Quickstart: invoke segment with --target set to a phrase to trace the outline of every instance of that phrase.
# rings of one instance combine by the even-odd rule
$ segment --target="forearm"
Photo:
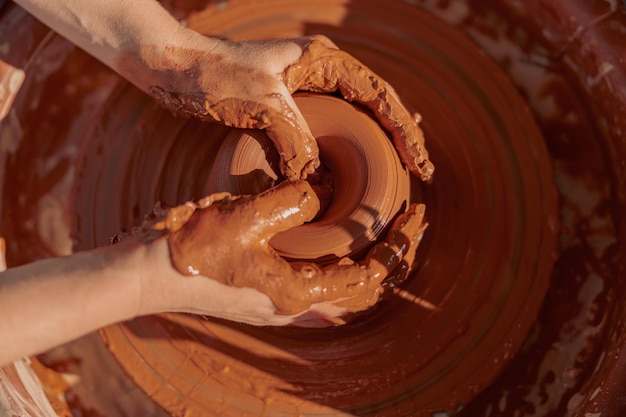
[[[132,318],[142,313],[141,275],[136,265],[144,265],[145,247],[131,242],[63,257],[44,260],[10,269],[0,274],[0,340],[4,341],[0,354],[0,365],[20,357],[35,354],[60,344],[67,342],[108,324]]]
[[[200,35],[185,28],[177,21],[155,0],[14,0],[21,6],[45,24],[113,69],[144,91],[148,91],[149,86],[163,82],[157,79],[159,70],[168,69],[181,70],[180,62],[171,62],[167,57],[167,50],[181,47],[189,42],[189,38],[195,38]]]

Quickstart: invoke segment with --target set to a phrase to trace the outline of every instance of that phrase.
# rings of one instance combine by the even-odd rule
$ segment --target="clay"
[[[218,192],[196,203],[190,202],[168,210],[158,209],[141,228],[142,239],[147,242],[161,236],[167,237],[174,266],[184,275],[201,275],[232,286],[254,288],[269,296],[275,304],[278,313],[291,315],[301,313],[313,304],[339,300],[338,304],[351,313],[371,307],[380,297],[383,281],[400,263],[407,253],[411,260],[426,228],[423,205],[414,204],[389,227],[406,206],[409,196],[408,177],[387,137],[373,120],[339,99],[321,96],[300,96],[297,101],[323,151],[325,164],[332,183],[332,195],[324,213],[319,215],[320,203],[313,189],[305,183],[281,184],[303,194],[300,205],[293,208],[292,229],[287,230],[271,218],[283,214],[276,212],[266,187],[243,193],[239,187],[228,187],[228,180],[209,180],[215,186],[210,192]],[[248,178],[251,172],[277,179],[281,172],[272,171],[267,160],[278,161],[277,156],[264,156],[272,153],[270,140],[265,138],[264,144],[245,152],[252,155],[239,155],[238,147],[248,148],[248,144],[226,140],[216,158],[214,176],[234,177],[238,183],[242,177],[256,185],[263,182]],[[365,251],[382,236],[383,231],[390,233],[384,244],[375,246],[365,255]],[[232,254],[229,262],[219,261],[222,250]],[[235,199],[230,193],[255,195],[262,192],[258,198],[250,196]],[[268,226],[255,226],[255,219],[266,219]],[[239,242],[249,242],[250,249],[242,252]],[[232,164],[241,165],[235,171],[222,169]],[[206,251],[207,247],[220,249],[216,256]],[[282,260],[280,256],[293,261],[292,266]]]
[[[30,366],[37,378],[39,383],[42,388],[54,411],[54,416],[59,417],[71,417],[72,413],[64,397],[64,393],[68,390],[69,386],[68,382],[64,379],[62,375],[55,371],[42,365],[38,359],[34,357],[33,358],[29,358]]]
[[[367,114],[341,99],[326,95],[298,94],[295,100],[320,148],[320,157],[323,171],[318,178],[308,178],[321,200],[322,207],[314,222],[279,233],[271,239],[270,246],[286,259],[304,261],[314,261],[319,264],[332,263],[345,256],[360,259],[376,240],[383,237],[394,217],[406,209],[410,195],[410,184],[408,172],[402,165],[390,140],[378,124]],[[227,191],[233,194],[257,194],[280,182],[281,174],[277,163],[279,158],[269,138],[260,131],[237,131],[226,138],[218,153],[209,178],[209,190]]]
[[[317,152],[312,149],[311,144],[312,139],[309,134],[300,128],[293,112],[285,114],[279,110],[288,106],[281,97],[277,95],[257,101],[248,101],[233,99],[223,99],[203,94],[166,91],[162,87],[154,86],[150,88],[151,95],[165,107],[177,114],[209,121],[215,121],[241,128],[266,129],[274,137],[287,136],[289,132],[297,132],[298,137],[306,137],[310,140],[297,143],[276,140],[275,144],[281,156],[281,171],[289,179],[305,178],[316,169],[319,164]],[[296,162],[302,160],[302,155],[313,155],[313,159],[305,163],[302,170],[294,168]],[[268,100],[272,105],[267,105]],[[225,115],[230,116],[227,120]]]
[[[413,174],[426,181],[433,177],[434,165],[428,160],[428,153],[424,145],[424,135],[418,125],[422,116],[416,112],[411,119],[401,105],[399,97],[391,85],[344,51],[327,47],[323,42],[314,39],[304,47],[303,57],[296,63],[286,69],[282,77],[292,93],[298,90],[318,92],[330,92],[339,91],[345,99],[363,104],[372,111],[391,134],[401,158]]]
[[[87,356],[72,372],[96,375],[83,381],[104,398],[111,415],[133,415],[154,406],[148,395],[174,414],[223,415],[319,414],[340,415],[447,415],[464,406],[459,415],[545,416],[554,415],[623,415],[625,310],[624,265],[624,170],[620,162],[626,154],[623,83],[624,9],[621,2],[531,1],[520,7],[517,1],[386,2],[327,2],[323,8],[302,3],[294,14],[284,13],[284,3],[233,1],[187,19],[187,24],[233,38],[324,33],[394,86],[409,109],[422,114],[424,131],[437,172],[429,186],[412,182],[412,192],[428,205],[430,227],[416,256],[419,269],[372,311],[337,329],[259,329],[182,315],[165,315],[137,320],[104,330],[102,337],[147,396],[102,384],[102,377],[129,382],[111,366]],[[9,237],[8,260],[13,264],[57,254],[70,244],[77,250],[104,244],[121,228],[133,228],[158,199],[173,205],[205,196],[211,163],[229,129],[173,118],[101,65],[8,4],[2,12],[2,38],[11,41],[6,61],[27,73],[11,115],[0,124],[3,139],[14,151],[3,153],[2,234]],[[551,197],[554,177],[558,193],[558,213]],[[557,230],[561,248],[554,250],[553,231]],[[540,303],[548,285],[546,303]]]
[[[218,121],[231,127],[264,129],[278,150],[282,175],[289,179],[305,178],[319,166],[317,151],[312,143],[313,137],[302,122],[303,116],[280,91],[286,88],[289,95],[299,90],[326,93],[339,92],[347,100],[360,103],[369,108],[392,136],[401,158],[410,171],[424,180],[430,179],[434,170],[433,164],[429,161],[422,131],[418,126],[421,116],[408,114],[392,87],[359,61],[339,49],[325,37],[317,36],[284,45],[278,39],[268,49],[276,52],[273,57],[256,56],[261,50],[250,43],[207,45],[193,37],[180,46],[165,48],[165,56],[148,65],[155,70],[147,76],[150,81],[145,89],[160,103],[175,113],[210,121]],[[283,71],[268,75],[256,61],[276,60],[276,64],[269,66],[271,71],[281,67],[279,57],[303,42],[301,56],[293,59]],[[122,53],[116,62],[116,67],[123,74],[138,74],[133,68],[134,55]],[[149,45],[141,48],[141,56],[159,56],[159,48]],[[254,56],[249,63],[231,60],[230,55]],[[213,79],[221,74],[220,83],[215,83]],[[294,135],[298,137],[298,142],[288,138]],[[283,84],[276,86],[276,76]],[[256,66],[254,71],[250,71],[249,65]],[[178,73],[190,74],[181,78]],[[154,85],[149,84],[155,78]],[[142,78],[138,75],[131,78]]]

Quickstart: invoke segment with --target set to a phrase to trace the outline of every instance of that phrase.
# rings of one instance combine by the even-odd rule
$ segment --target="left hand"
[[[177,112],[235,127],[265,129],[280,155],[280,169],[286,180],[305,178],[319,166],[319,151],[315,140],[291,96],[297,89],[323,93],[338,91],[348,100],[359,102],[367,106],[390,133],[400,157],[410,171],[423,180],[429,179],[434,169],[424,145],[423,134],[418,125],[420,115],[410,115],[391,86],[349,54],[338,49],[334,43],[324,36],[238,42],[205,36],[182,25],[155,0],[103,0],[87,2],[83,0],[15,0],[23,7],[58,32],[107,65],[167,107]]]
[[[158,68],[146,79],[153,79],[153,84],[142,87],[161,103],[175,112],[240,128],[265,129],[280,155],[280,170],[287,179],[306,178],[319,164],[317,144],[291,95],[298,90],[327,93],[338,91],[347,99],[367,106],[391,135],[400,157],[410,171],[423,180],[429,180],[434,170],[425,147],[423,133],[419,127],[420,116],[409,114],[392,87],[355,58],[340,49],[324,35],[300,38],[234,42],[205,37],[187,30],[185,47],[166,48],[167,56],[156,55],[161,62],[150,65]]]

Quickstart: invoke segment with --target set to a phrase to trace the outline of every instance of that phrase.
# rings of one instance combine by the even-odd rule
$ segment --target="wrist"
[[[146,315],[171,311],[179,311],[188,297],[185,276],[176,271],[172,265],[167,239],[161,238],[149,243],[142,243],[136,240],[133,247],[132,261],[135,277],[138,282],[137,315]]]
[[[162,38],[162,42],[140,45],[137,50],[122,54],[118,62],[118,71],[142,90],[150,94],[153,87],[173,92],[197,92],[198,86],[198,79],[214,60],[209,57],[217,50],[223,41],[216,38],[206,37],[179,24],[172,30],[168,30],[169,36]]]

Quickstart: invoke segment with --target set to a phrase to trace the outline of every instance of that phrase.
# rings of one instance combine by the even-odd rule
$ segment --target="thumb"
[[[295,181],[285,181],[277,186],[257,195],[250,200],[246,209],[253,210],[254,216],[257,221],[258,233],[269,238],[279,232],[298,226],[313,219],[320,210],[320,201],[308,182],[301,180]]]

